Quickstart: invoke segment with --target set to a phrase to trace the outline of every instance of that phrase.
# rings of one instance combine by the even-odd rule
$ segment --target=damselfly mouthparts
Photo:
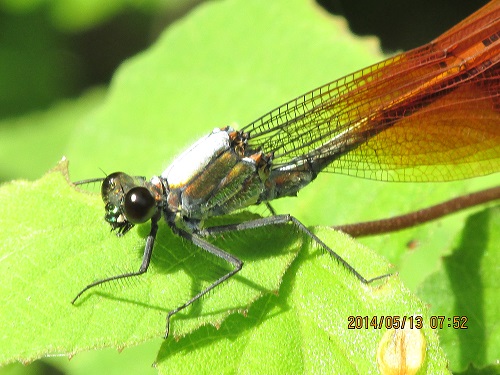
[[[500,168],[500,2],[493,1],[429,44],[389,59],[313,90],[279,107],[239,130],[228,127],[216,128],[184,152],[160,175],[148,180],[118,172],[104,178],[78,182],[103,181],[101,190],[106,212],[105,219],[120,236],[125,234],[135,225],[151,220],[151,229],[146,241],[142,263],[138,271],[117,275],[91,283],[74,298],[73,303],[87,290],[108,281],[141,275],[148,270],[159,221],[163,217],[173,232],[232,265],[233,269],[187,301],[168,313],[166,337],[169,332],[170,318],[237,273],[244,265],[239,259],[204,239],[207,235],[277,224],[292,223],[327,251],[365,284],[381,277],[366,279],[291,215],[278,215],[233,225],[205,228],[204,220],[286,196],[294,196],[322,171],[350,174],[360,177],[390,181],[442,181],[466,178],[498,172]]]

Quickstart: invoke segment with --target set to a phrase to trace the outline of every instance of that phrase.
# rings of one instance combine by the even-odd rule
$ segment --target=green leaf
[[[161,373],[179,372],[184,373],[200,373],[206,371],[208,365],[214,372],[236,371],[240,373],[262,374],[273,373],[339,373],[350,374],[378,372],[376,358],[377,348],[386,329],[362,328],[347,330],[350,317],[406,316],[421,314],[427,319],[425,305],[409,293],[395,277],[373,286],[364,286],[330,258],[313,247],[304,246],[295,261],[284,276],[278,295],[269,295],[262,298],[250,308],[246,316],[234,315],[227,319],[218,330],[212,327],[206,327],[176,342],[165,340],[158,357],[158,367]],[[342,235],[323,229],[317,233],[336,249],[342,249],[342,255],[364,272],[379,263],[380,259],[363,247]],[[426,362],[422,366],[424,373],[446,373],[446,362],[440,349],[438,339],[432,330],[426,328],[421,331],[427,339]],[[207,358],[215,359],[207,364]]]
[[[500,269],[500,235],[498,231],[500,227],[500,207],[495,207],[478,213],[470,217],[456,241],[453,253],[443,259],[443,267],[425,280],[418,293],[430,304],[432,315],[444,317],[444,323],[440,333],[441,342],[448,355],[454,371],[463,371],[471,364],[480,368],[496,362],[500,351],[500,335],[498,323],[500,316],[500,305],[498,294],[500,283],[498,276]],[[453,317],[460,317],[458,327],[453,327]]]
[[[65,161],[57,169],[35,183],[13,182],[0,188],[1,228],[10,228],[2,240],[0,270],[1,313],[5,326],[0,347],[0,364],[18,360],[26,362],[48,354],[75,354],[84,350],[107,347],[125,348],[162,335],[166,312],[182,303],[216,277],[215,271],[223,272],[221,264],[175,236],[162,224],[149,273],[139,278],[122,283],[114,283],[87,293],[75,307],[69,302],[83,286],[94,279],[117,272],[136,269],[140,260],[148,225],[141,226],[123,238],[112,236],[101,218],[102,204],[98,196],[75,190],[65,180]],[[181,365],[186,362],[210,367],[216,372],[243,367],[244,371],[262,368],[262,360],[268,363],[270,371],[309,372],[330,369],[349,372],[376,371],[375,353],[384,330],[376,329],[347,330],[348,316],[422,315],[427,319],[426,307],[405,289],[395,276],[369,286],[363,285],[348,271],[313,246],[290,226],[279,226],[225,235],[214,242],[245,261],[245,266],[239,274],[213,291],[186,314],[178,314],[172,321],[173,335],[178,338],[189,335],[179,341],[166,340],[157,358],[160,371],[188,372],[193,370]],[[347,237],[329,230],[321,230],[317,234],[337,250],[363,274],[375,276],[386,272],[386,266],[381,258]],[[427,367],[439,372],[444,371],[446,364],[434,331],[424,328],[427,345]],[[226,350],[227,362],[222,362],[209,354]],[[206,357],[215,361],[207,365]],[[244,214],[238,221],[250,218]],[[232,314],[238,311],[246,316]]]

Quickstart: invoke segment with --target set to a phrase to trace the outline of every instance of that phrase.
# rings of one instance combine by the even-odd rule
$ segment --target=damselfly
[[[166,337],[169,332],[170,318],[240,271],[244,264],[238,258],[207,241],[204,236],[225,232],[286,223],[292,223],[327,251],[364,284],[385,276],[366,279],[296,219],[289,215],[276,215],[232,225],[205,228],[204,220],[284,197],[292,196],[315,179],[319,172],[326,171],[385,181],[442,181],[467,178],[498,172],[500,167],[500,2],[493,1],[429,44],[391,58],[315,89],[279,107],[239,130],[228,126],[216,129],[195,143],[177,158],[163,173],[148,180],[118,172],[101,179],[81,181],[76,184],[100,180],[106,220],[119,235],[125,235],[134,225],[151,221],[151,229],[146,241],[142,263],[138,271],[117,275],[91,283],[76,296],[73,303],[86,291],[96,286],[113,280],[141,275],[148,269],[160,218],[164,218],[173,232],[206,251],[230,263],[234,268],[187,301],[167,314]]]

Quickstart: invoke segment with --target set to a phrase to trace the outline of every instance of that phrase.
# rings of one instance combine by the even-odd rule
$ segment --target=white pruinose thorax
[[[230,141],[228,131],[216,128],[208,135],[203,137],[197,141],[175,159],[164,171],[160,176],[167,181],[170,189],[179,188],[186,184],[196,175],[200,172],[219,155],[230,147]],[[229,128],[230,131],[234,130]]]

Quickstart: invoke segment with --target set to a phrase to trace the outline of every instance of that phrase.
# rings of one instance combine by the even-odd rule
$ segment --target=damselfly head
[[[111,226],[113,230],[117,230],[119,235],[123,235],[128,231],[136,224],[143,223],[151,219],[157,210],[157,202],[153,193],[151,184],[147,183],[143,177],[133,177],[121,172],[116,172],[107,176],[102,182],[101,191],[102,198],[105,204],[105,219]]]

